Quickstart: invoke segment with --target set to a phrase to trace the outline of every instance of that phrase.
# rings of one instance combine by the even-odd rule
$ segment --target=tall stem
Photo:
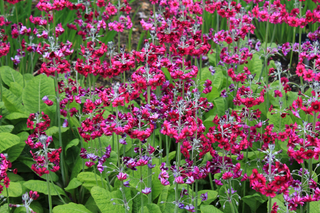
[[[10,208],[9,203],[10,205],[9,193],[8,189],[6,186],[7,200],[8,208],[8,212],[10,213]]]
[[[56,70],[55,72],[55,82],[56,92],[57,104],[56,115],[58,122],[58,129],[59,141],[59,145],[61,148],[62,149],[61,154],[61,161],[60,166],[61,164],[61,170],[63,185],[65,186],[66,183],[65,178],[64,155],[64,148],[62,142],[61,126],[60,111],[60,100],[59,95],[58,78],[58,74]]]
[[[272,209],[272,199],[269,195],[268,200],[268,213],[271,213]]]
[[[293,48],[291,51],[290,60],[289,69],[291,69],[292,65],[293,52]],[[294,27],[293,36],[292,43],[292,47],[294,45],[295,41],[296,27]]]
[[[148,168],[148,187],[151,188],[152,188],[152,169],[150,168]],[[149,106],[150,104],[150,100],[151,102],[150,98],[151,98],[150,96],[151,88],[149,85],[147,88],[147,100]],[[148,201],[150,205],[152,202],[152,189],[151,191],[148,195]],[[150,136],[147,140],[147,151],[151,145],[150,138]],[[148,154],[150,157],[149,153],[148,151]]]

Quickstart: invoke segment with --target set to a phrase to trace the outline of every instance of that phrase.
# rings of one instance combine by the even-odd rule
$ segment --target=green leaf
[[[161,213],[161,211],[158,205],[157,205],[153,203],[149,204],[148,204],[142,208],[144,208],[144,213]]]
[[[320,209],[320,201],[313,201],[315,202],[310,202],[310,213],[318,213]]]
[[[9,148],[18,144],[19,144],[20,140],[20,138],[16,135],[6,132],[1,132],[0,135],[0,153],[1,153]]]
[[[4,126],[0,126],[0,133],[4,132],[8,132],[9,133],[13,130],[14,126],[12,125],[2,125]]]
[[[167,80],[171,80],[172,78],[167,68],[163,67],[161,69],[163,72]]]
[[[262,61],[257,54],[253,54],[253,56],[251,60],[249,60],[247,66],[249,70],[252,74],[256,74],[255,79],[258,79],[259,77],[263,66]]]
[[[14,120],[24,118],[28,118],[28,115],[24,114],[25,113],[14,112],[9,114],[5,117],[5,118],[9,120]]]
[[[67,187],[66,186],[65,191],[70,192],[70,191],[75,189],[82,185],[82,181],[81,183],[77,178],[73,178],[69,183]]]
[[[262,203],[263,203],[267,200],[265,196],[264,198],[261,194],[255,193],[256,194],[244,196],[242,199],[250,208],[252,212],[256,212],[256,211]]]
[[[285,212],[286,208],[283,203],[283,202],[276,198],[272,198],[271,203],[272,203],[271,206],[272,207],[275,202],[279,207],[278,208],[278,212]],[[267,208],[268,212],[270,212],[269,207],[269,200],[268,203]],[[317,212],[319,212],[318,210]]]
[[[212,205],[201,205],[200,207],[201,213],[223,213],[222,211]]]
[[[3,66],[1,67],[0,68],[0,72],[2,80],[7,86],[10,86],[11,81],[12,82],[16,82],[21,85],[22,85],[23,79],[22,75],[17,71],[8,66]]]
[[[72,212],[83,213],[91,213],[91,211],[87,209],[84,205],[80,204],[72,203],[67,203],[69,204],[59,205],[53,208],[53,213],[68,213]]]
[[[220,96],[220,94],[218,90],[214,85],[212,88],[212,91],[209,93],[204,95],[204,97],[205,97],[207,98],[209,102],[213,102],[212,101]]]
[[[213,101],[214,105],[214,109],[217,115],[218,113],[218,116],[223,116],[225,113],[225,103],[226,99],[222,97],[218,98]]]
[[[79,143],[79,139],[75,138],[77,139],[74,139],[68,143],[68,144],[65,149],[65,154],[67,154],[67,150],[73,146],[77,146]]]
[[[49,128],[44,132],[49,136],[53,136],[54,134],[58,134],[59,132],[59,128],[57,126],[53,126]],[[66,132],[69,128],[70,127],[62,127],[61,129],[61,133],[62,133]]]
[[[159,167],[159,159],[152,159],[152,164],[156,164],[155,168],[153,169],[154,175],[152,175],[152,200],[155,200],[161,193],[164,186],[163,186],[158,178],[159,175],[161,171]]]
[[[12,82],[11,81],[9,90],[18,98],[19,102],[22,102],[22,97],[21,99],[23,89],[21,84],[20,84],[16,82]]]
[[[89,190],[93,187],[98,185],[102,187],[101,179],[98,175],[93,173],[94,172],[82,172],[78,174],[77,178],[79,182],[83,183],[83,186]],[[103,182],[104,186],[108,185],[107,184],[107,183],[104,179]]]
[[[37,180],[30,180],[26,182],[23,185],[30,190],[39,192],[47,195],[48,194],[48,190],[47,183],[45,181]],[[65,192],[58,186],[51,183],[50,184],[50,189],[51,195],[58,195],[57,192],[61,195],[65,195],[66,196]]]
[[[20,182],[13,182],[11,181],[8,189],[9,195],[9,197],[21,197],[23,193],[22,187]],[[3,191],[1,195],[6,197],[7,195],[6,190],[4,185]],[[1,185],[3,186],[2,182]]]
[[[33,113],[40,111],[44,111],[45,114],[49,114],[49,111],[46,104],[42,101],[43,96],[53,97],[55,96],[55,92],[54,88],[55,88],[53,79],[50,78],[44,75],[39,75],[34,78],[28,82],[27,82],[24,91],[23,89],[22,99],[25,107],[28,114]]]
[[[26,144],[25,142],[28,138],[29,134],[26,132],[22,132],[17,135],[20,139],[20,140],[19,144],[15,145],[8,149],[7,153],[8,155],[8,159],[12,162],[16,160],[20,155],[24,148]]]
[[[290,116],[288,115],[287,114],[285,118],[281,118],[279,113],[271,114],[271,112],[268,112],[267,117],[269,120],[269,124],[274,124],[274,130],[272,131],[281,131],[285,128],[285,124],[289,124],[288,125],[293,123],[293,122]],[[280,129],[280,124],[281,124],[281,128]],[[280,122],[281,120],[281,123]]]
[[[26,165],[31,169],[31,166],[35,163],[32,158],[25,157],[21,157],[21,156],[17,159],[21,162]],[[59,177],[54,173],[50,171],[50,177],[53,182],[55,182],[59,180]],[[36,175],[45,180],[46,180],[46,176],[44,175],[40,176],[32,170]]]
[[[4,87],[2,89],[3,94],[2,98],[6,108],[9,112],[17,112],[24,113],[24,108],[21,102],[17,96],[15,95],[9,90]]]
[[[207,195],[207,200],[202,202],[204,203],[202,204],[209,204],[215,200],[217,198],[218,192],[211,190],[202,190],[198,192],[199,197],[201,194],[209,193]]]
[[[85,207],[91,211],[91,212],[95,213],[99,213],[99,207],[98,209],[97,205],[94,200],[92,196],[90,196],[87,200],[85,204]]]
[[[73,166],[70,179],[76,178],[78,174],[81,170],[84,163],[83,164],[84,159],[80,158],[79,154],[74,164],[73,165]]]
[[[124,203],[117,200],[122,198],[120,191],[120,190],[115,191],[111,192],[111,193],[106,190],[103,188],[96,186],[94,186],[91,190],[91,194],[94,199],[95,202],[99,208],[102,213],[123,213],[126,211],[125,210],[122,204]],[[113,205],[113,201],[114,202],[119,205]],[[113,199],[115,200],[110,200]]]
[[[158,200],[158,204],[161,210],[161,212],[164,212],[166,208],[167,203],[166,202],[168,197],[169,191],[170,186],[168,185],[166,186],[164,186],[162,191]],[[161,203],[162,202],[164,203]]]
[[[8,204],[6,203],[1,206],[0,207],[0,213],[9,213],[8,208]]]

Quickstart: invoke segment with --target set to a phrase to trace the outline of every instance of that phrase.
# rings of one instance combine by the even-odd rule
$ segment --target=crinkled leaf
[[[67,187],[66,186],[65,191],[70,192],[70,191],[75,189],[82,185],[82,181],[81,183],[77,178],[73,178],[69,183]]]
[[[18,197],[22,196],[23,192],[22,187],[20,182],[13,182],[11,181],[8,189],[9,195],[9,197]],[[3,192],[2,191],[1,195],[6,197],[7,195],[6,190],[4,185]],[[1,185],[3,186],[2,182]]]
[[[107,183],[104,179],[103,182],[103,186],[102,184],[100,176],[97,175],[92,172],[82,172],[77,175],[77,177],[78,181],[84,184],[82,185],[89,190],[93,187],[98,185],[102,187],[107,185]]]
[[[149,204],[148,204],[142,208],[144,208],[144,213],[161,213],[161,211],[158,205],[157,205],[153,203]]]
[[[1,126],[0,127],[0,133],[4,132],[8,132],[9,133],[13,130],[14,126],[12,125],[3,125]]]
[[[54,134],[58,134],[59,132],[59,128],[57,126],[53,126],[49,128],[45,131],[48,136],[53,136]],[[68,127],[61,127],[61,133],[67,132],[66,131],[70,128]]]
[[[26,182],[23,185],[30,190],[39,192],[47,195],[48,193],[48,189],[46,181],[36,180],[30,180]],[[50,184],[50,189],[51,195],[58,195],[57,192],[61,195],[65,195],[66,196],[65,192],[58,186],[51,183]]]
[[[6,108],[9,112],[17,112],[24,113],[25,110],[23,106],[21,101],[18,100],[20,99],[9,90],[4,87],[2,89],[3,94],[2,98]]]
[[[27,82],[24,91],[23,89],[22,99],[27,113],[34,113],[39,111],[44,111],[46,115],[50,113],[47,107],[47,106],[42,99],[44,96],[53,97],[55,96],[55,88],[53,79],[50,78],[44,75],[39,75],[34,78],[28,82]],[[53,107],[55,106],[50,106]]]
[[[53,208],[53,213],[68,213],[72,212],[79,213],[91,213],[91,211],[87,209],[84,205],[80,204],[72,203],[67,203],[69,204],[59,205]]]
[[[264,198],[261,194],[255,193],[256,194],[244,196],[242,199],[250,208],[252,212],[255,212],[259,207],[259,206],[267,200],[265,196]]]
[[[212,205],[201,205],[200,207],[201,213],[223,213],[223,212],[214,206]]]
[[[74,139],[68,143],[65,149],[65,154],[67,154],[67,150],[72,147],[75,146],[77,146],[79,143],[79,139],[75,138],[77,139]]]
[[[207,196],[207,200],[203,201],[202,200],[203,204],[209,204],[215,200],[217,198],[218,192],[217,192],[213,190],[202,190],[198,192],[199,197],[202,194],[208,193]],[[198,203],[199,203],[202,201],[200,200]]]
[[[18,144],[19,144],[20,140],[20,138],[16,135],[6,132],[1,132],[0,135],[0,153],[1,153],[9,148]]]
[[[22,85],[23,79],[22,75],[17,71],[8,66],[3,66],[1,67],[0,68],[0,72],[2,80],[7,86],[10,86],[11,81],[12,82],[16,82],[21,85]]]
[[[28,118],[28,115],[24,114],[25,113],[14,112],[9,114],[5,117],[5,118],[9,120],[14,120],[24,118]]]
[[[16,145],[15,145],[8,149],[7,153],[8,155],[8,159],[12,162],[16,160],[20,155],[24,148],[26,144],[25,142],[27,139],[29,135],[27,132],[22,132],[17,135],[20,138],[20,142]]]
[[[124,213],[125,211],[124,207],[121,205],[118,204],[123,204],[123,202],[121,202],[117,199],[122,199],[121,193],[120,190],[109,192],[103,188],[96,186],[94,186],[91,190],[91,194],[94,199],[95,202],[99,208],[102,213],[109,213],[113,212],[118,213]],[[119,205],[113,205],[114,202]],[[110,200],[113,199],[115,200]]]

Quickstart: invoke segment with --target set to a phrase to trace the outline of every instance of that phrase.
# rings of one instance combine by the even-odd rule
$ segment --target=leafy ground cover
[[[0,0],[0,212],[23,212],[52,213],[75,212],[176,213],[195,212],[207,213],[286,212],[311,213],[320,211],[319,165],[320,145],[319,137],[320,125],[320,80],[319,35],[320,6],[318,0],[296,1],[239,1],[146,0],[142,1],[116,0],[77,1],[59,0],[24,1],[16,0]]]

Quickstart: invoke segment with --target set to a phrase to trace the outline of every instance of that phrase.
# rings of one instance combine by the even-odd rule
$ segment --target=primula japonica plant
[[[285,213],[294,212],[304,213],[317,212],[320,201],[319,173],[320,140],[320,48],[319,44],[320,30],[317,25],[320,19],[320,1],[279,1],[149,0],[150,13],[137,19],[138,6],[136,1],[118,0],[46,0],[34,1],[0,0],[0,210],[10,212],[110,212],[143,213],[152,211],[157,213],[210,212],[242,213],[249,212]],[[141,28],[142,33],[137,40],[133,35],[134,28]]]

